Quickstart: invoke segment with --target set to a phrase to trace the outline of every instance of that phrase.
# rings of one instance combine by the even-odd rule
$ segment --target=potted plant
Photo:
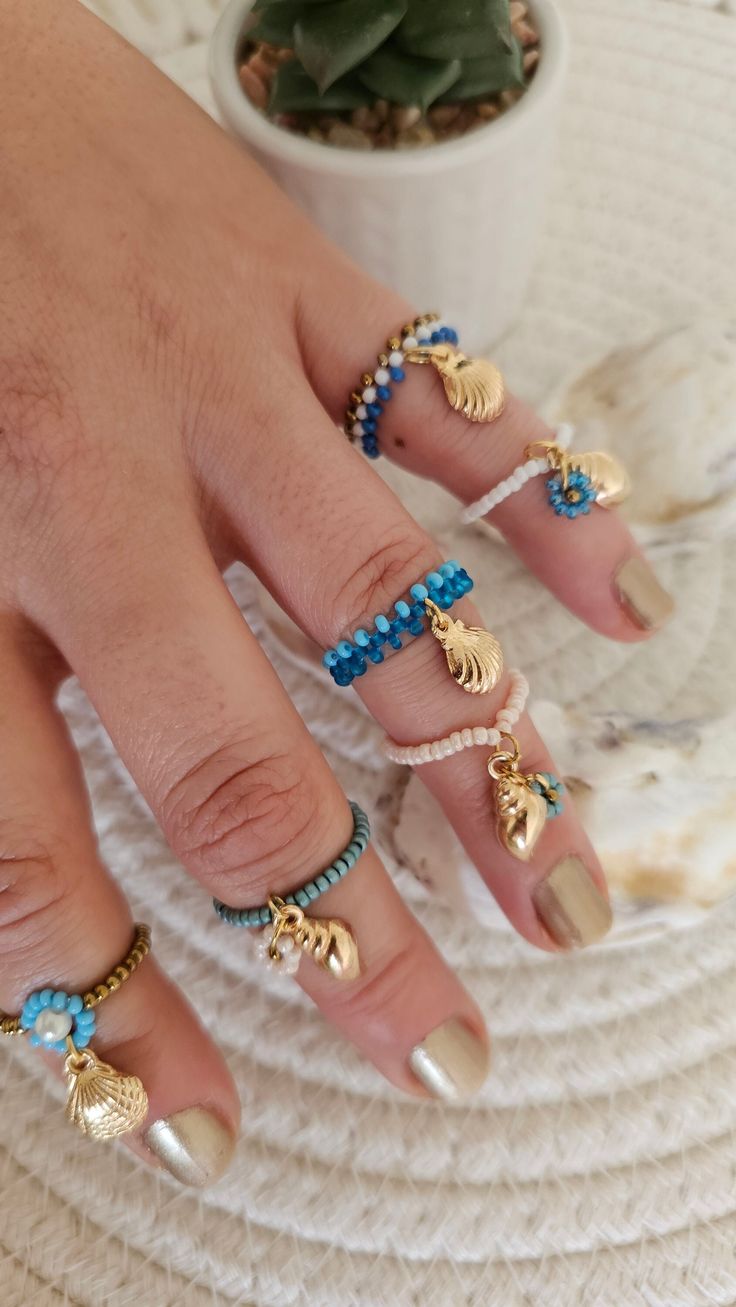
[[[527,286],[543,212],[566,65],[566,41],[554,0],[491,0],[230,0],[213,35],[210,64],[213,92],[224,121],[249,146],[274,177],[328,235],[374,276],[397,289],[417,308],[436,307],[463,329],[463,343],[472,350],[495,341],[517,316]]]

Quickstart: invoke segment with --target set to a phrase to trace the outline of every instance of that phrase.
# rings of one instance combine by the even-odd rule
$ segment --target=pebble
[[[256,108],[265,109],[268,101],[268,90],[263,80],[254,72],[249,64],[242,64],[239,70],[239,79],[242,87],[249,100]]]
[[[419,106],[397,106],[392,108],[390,115],[391,123],[395,130],[400,133],[414,127],[419,122],[422,117],[422,112]]]
[[[338,121],[329,128],[326,137],[328,143],[334,146],[344,147],[362,150],[369,150],[373,148],[373,142],[366,132],[348,123]]]
[[[434,126],[442,128],[451,126],[458,118],[461,112],[461,108],[458,104],[437,105],[428,111],[427,117],[429,122]]]

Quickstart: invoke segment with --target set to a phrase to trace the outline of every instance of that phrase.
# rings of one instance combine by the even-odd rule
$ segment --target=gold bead
[[[384,368],[388,366],[388,356],[385,352],[378,355],[378,360],[380,367]]]
[[[372,374],[366,372],[361,375],[361,383],[364,387],[368,387],[374,385],[374,378]]]
[[[348,409],[345,414],[345,418],[346,424],[351,424],[357,421],[357,415],[354,410]]]
[[[350,397],[351,402],[357,405],[362,402],[362,395],[360,392],[352,391]]]
[[[401,347],[401,340],[395,336],[390,338],[387,342],[387,347],[389,351],[399,350]]]

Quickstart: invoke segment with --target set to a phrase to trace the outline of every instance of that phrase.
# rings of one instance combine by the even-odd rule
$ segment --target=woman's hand
[[[179,860],[203,886],[202,913],[211,911],[208,895],[246,906],[301,884],[330,861],[350,837],[351,821],[345,797],[223,585],[219,569],[243,558],[308,635],[325,647],[387,607],[440,559],[440,552],[377,475],[334,429],[355,380],[386,336],[417,311],[357,271],[307,224],[255,165],[149,64],[72,1],[0,2],[0,704],[0,1007],[14,1011],[38,983],[77,988],[95,981],[129,948],[132,918],[120,890],[99,862],[80,770],[53,695],[69,669],[78,675]],[[360,940],[361,979],[341,986],[311,964],[301,968],[300,981],[326,1014],[395,1084],[411,1092],[458,1096],[483,1080],[487,1041],[480,1013],[403,903],[372,848],[353,873],[326,895],[319,911],[349,921]],[[131,1145],[190,1183],[205,1183],[223,1169],[237,1125],[238,1100],[223,1060],[180,993],[150,959],[100,1014],[98,1048],[110,1062],[141,1075],[150,1097],[149,1127]],[[514,862],[496,840],[483,753],[469,751],[421,770],[493,893],[523,936],[544,949],[584,943],[606,929],[608,912],[600,866],[570,807],[549,828],[531,865]],[[583,619],[612,639],[639,640],[664,616],[664,600],[653,578],[627,600],[615,576],[637,550],[616,513],[594,512],[580,533],[561,528],[530,486],[504,504],[496,521],[531,568]],[[527,441],[550,433],[513,398],[492,429],[470,425],[446,406],[438,384],[415,368],[384,416],[383,447],[404,465],[471,501],[514,467]],[[493,718],[508,684],[481,698],[460,695],[433,640],[426,637],[358,682],[364,702],[393,738],[414,743]],[[553,768],[543,744],[525,717],[518,729],[528,769]]]

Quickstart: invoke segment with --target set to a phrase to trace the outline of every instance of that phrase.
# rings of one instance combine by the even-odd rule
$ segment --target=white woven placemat
[[[0,1136],[0,1299],[3,1307],[530,1307],[692,1307],[736,1303],[736,972],[733,905],[712,914],[703,926],[637,946],[555,959],[536,953],[505,932],[479,932],[430,901],[407,873],[400,873],[408,898],[483,1005],[495,1035],[495,1072],[476,1104],[460,1110],[417,1104],[398,1095],[325,1027],[296,989],[276,990],[250,959],[239,936],[219,929],[203,894],[178,871],[82,695],[72,686],[65,699],[87,768],[104,855],[123,880],[137,911],[152,921],[159,955],[213,1026],[240,1086],[244,1105],[243,1139],[233,1170],[213,1193],[195,1196],[139,1166],[124,1150],[82,1145],[61,1121],[57,1092],[27,1050],[0,1048],[4,1131]],[[720,13],[661,0],[565,0],[576,50],[556,189],[531,305],[503,355],[511,379],[533,398],[610,345],[736,300],[736,262],[733,249],[736,22]],[[98,0],[98,7],[206,104],[203,39],[219,6],[216,0]],[[342,756],[330,756],[347,789],[376,811],[386,778],[361,756],[353,701],[325,699],[319,686],[287,664],[279,668],[318,738],[339,737]],[[621,653],[613,680],[617,701],[641,703],[656,682],[656,654],[641,650],[646,674]],[[557,659],[580,657],[578,629],[564,621],[557,631]],[[687,665],[696,671],[707,655],[706,639]],[[606,664],[585,691],[612,679]],[[679,693],[671,680],[657,709]],[[390,848],[387,815],[378,826]]]

